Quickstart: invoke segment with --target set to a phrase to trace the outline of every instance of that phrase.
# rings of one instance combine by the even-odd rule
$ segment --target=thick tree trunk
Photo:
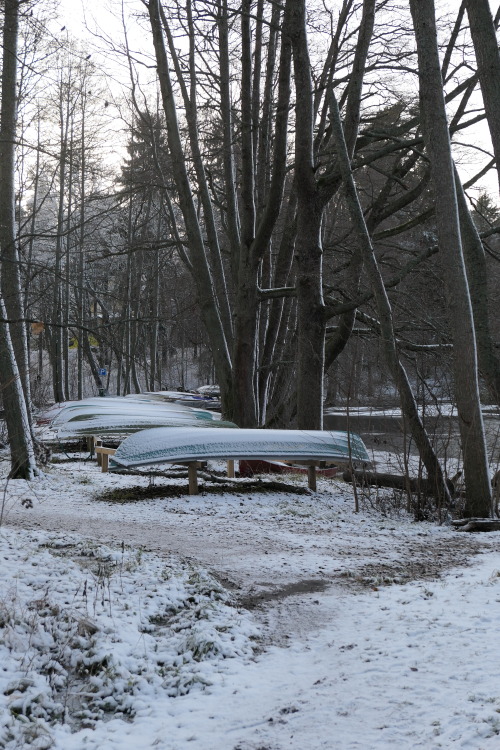
[[[235,405],[234,418],[240,427],[256,427],[259,421],[255,376],[258,357],[257,326],[258,295],[257,293],[260,258],[254,251],[253,244],[255,236],[256,211],[255,204],[255,174],[252,111],[252,41],[250,15],[250,0],[243,0],[241,16],[241,49],[242,61],[241,84],[241,197],[240,206],[241,224],[239,258],[237,284],[238,289],[235,313],[235,333],[233,363],[233,376]]]
[[[321,233],[324,203],[318,194],[314,168],[313,139],[313,92],[306,26],[306,15],[305,0],[288,0],[287,5],[291,17],[290,24],[294,66],[296,103],[295,108],[296,127],[295,144],[295,170],[297,189],[297,236],[296,241],[298,326],[297,401],[297,418],[299,429],[321,429],[323,424],[323,382],[325,331],[326,325],[322,286],[322,269],[323,255]]]
[[[17,57],[19,14],[19,0],[6,0],[4,8],[3,51],[0,139],[0,236],[1,258],[1,289],[8,317],[10,334],[27,406],[29,420],[31,420],[30,407],[31,400],[30,393],[29,367],[25,312],[22,291],[19,254],[16,240],[15,219],[14,172],[17,106]]]
[[[417,44],[420,84],[420,104],[424,138],[431,165],[431,175],[434,185],[439,246],[446,265],[445,288],[454,349],[453,370],[464,463],[464,472],[466,491],[466,513],[471,516],[490,516],[492,512],[492,501],[483,423],[479,395],[477,360],[473,318],[461,242],[453,166],[438,51],[434,4],[433,0],[410,0]]]
[[[19,268],[19,260],[16,245],[14,167],[15,159],[17,76],[17,49],[19,0],[4,0],[4,15],[2,73],[2,93],[0,135],[0,237],[2,288],[8,293],[9,305],[8,314],[2,296],[0,301],[0,382],[11,455],[11,477],[16,478],[32,479],[36,471],[36,467],[30,421],[31,402],[30,397],[26,337]],[[11,336],[11,324],[16,348],[15,352]],[[13,324],[7,323],[8,315]]]

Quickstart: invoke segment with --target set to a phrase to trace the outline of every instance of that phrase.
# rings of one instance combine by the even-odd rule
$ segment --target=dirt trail
[[[267,631],[266,639],[275,643],[294,635],[304,635],[323,624],[322,595],[336,591],[340,597],[368,588],[407,582],[412,579],[434,577],[454,566],[466,565],[471,557],[494,544],[493,535],[470,535],[432,524],[414,524],[403,518],[392,520],[368,509],[357,515],[352,512],[352,502],[347,485],[326,483],[315,495],[276,495],[272,497],[255,493],[209,494],[191,498],[185,496],[119,504],[100,501],[95,487],[131,485],[132,479],[96,478],[95,468],[88,466],[79,470],[80,486],[66,468],[58,472],[59,485],[38,493],[31,509],[26,508],[19,497],[10,499],[5,521],[8,525],[58,532],[73,532],[107,543],[135,546],[167,556],[173,554],[208,568],[226,586],[241,605],[251,609]]]

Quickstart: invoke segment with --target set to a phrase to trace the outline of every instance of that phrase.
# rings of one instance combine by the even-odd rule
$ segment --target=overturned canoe
[[[190,427],[195,425],[203,430],[207,428],[230,429],[237,429],[236,425],[228,421],[205,419],[199,419],[189,415],[147,415],[143,416],[127,415],[104,414],[100,415],[78,416],[60,425],[56,425],[59,438],[65,438],[92,435],[96,436],[129,435],[152,428],[163,429],[176,429]]]
[[[242,429],[220,428],[208,434],[206,429],[195,427],[179,428],[175,430],[159,427],[138,432],[123,441],[110,461],[110,469],[121,467],[129,468],[152,464],[202,461],[214,459],[281,459],[299,461],[334,461],[346,463],[351,461],[355,464],[365,464],[371,462],[361,437],[351,433],[337,432],[290,430]]]
[[[237,428],[234,423],[220,420],[218,416],[209,411],[163,402],[155,402],[131,398],[115,397],[93,398],[58,406],[47,412],[51,428],[56,430],[59,438],[64,439],[91,435],[112,437],[113,435],[123,437],[141,430],[158,427],[187,427],[192,426]]]
[[[57,411],[51,423],[54,427],[73,420],[97,417],[138,417],[143,418],[148,416],[174,418],[185,418],[195,420],[214,420],[214,416],[210,411],[173,404],[130,400],[123,398],[110,398],[98,400],[84,400],[80,402],[75,402]]]

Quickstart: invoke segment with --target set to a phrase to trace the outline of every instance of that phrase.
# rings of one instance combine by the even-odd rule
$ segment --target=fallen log
[[[414,478],[403,475],[396,475],[384,473],[370,472],[360,470],[352,472],[348,470],[342,473],[343,480],[352,483],[353,477],[357,484],[361,486],[371,486],[392,488],[410,492],[416,494],[435,495],[435,487],[425,478]],[[450,479],[446,479],[447,484],[451,494],[453,495],[455,491],[455,485]]]
[[[469,532],[474,531],[482,532],[495,531],[500,531],[500,519],[472,518],[466,518],[452,521],[452,525],[456,528],[457,531],[465,531]]]

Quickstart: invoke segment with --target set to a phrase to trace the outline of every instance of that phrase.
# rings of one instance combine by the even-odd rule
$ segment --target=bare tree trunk
[[[236,279],[240,245],[240,231],[238,205],[235,181],[235,169],[233,147],[232,105],[230,87],[230,77],[228,31],[228,13],[227,0],[218,0],[219,63],[222,130],[222,154],[224,174],[224,181],[226,192],[226,220],[228,237],[231,251],[232,271]]]
[[[150,328],[150,372],[149,387],[152,392],[156,390],[157,381],[161,389],[161,383],[159,379],[158,362],[158,350],[160,303],[160,254],[158,249],[154,255],[153,277],[152,281],[153,293],[151,305],[152,317],[153,319]],[[161,231],[160,222],[158,222],[157,239],[159,240]]]
[[[323,254],[321,235],[324,202],[318,194],[315,175],[313,145],[313,89],[306,28],[306,15],[305,0],[288,0],[287,6],[291,13],[291,32],[296,95],[295,116],[296,120],[295,153],[295,170],[297,189],[297,235],[296,239],[298,330],[297,413],[299,429],[321,429],[323,424],[323,381],[325,330],[326,322],[322,288],[323,284],[322,271]]]
[[[30,421],[30,398],[26,338],[19,268],[19,260],[16,245],[14,167],[15,156],[16,122],[17,49],[19,0],[5,0],[4,11],[2,74],[2,93],[0,135],[0,234],[2,289],[7,289],[9,297],[9,314],[0,297],[0,387],[2,392],[11,456],[11,477],[16,478],[32,479],[36,471],[36,466]],[[16,353],[11,338],[11,324],[17,346]],[[8,315],[12,320],[12,324],[7,323]]]
[[[138,355],[138,350],[140,342],[140,324],[139,320],[142,285],[142,280],[144,253],[141,248],[136,254],[134,265],[134,274],[132,284],[132,298],[130,306],[131,314],[131,332],[130,355],[130,367],[133,387],[136,394],[142,391],[139,381],[137,369]]]
[[[242,136],[242,153],[241,238],[239,254],[238,287],[235,315],[236,319],[233,376],[236,399],[236,422],[242,426],[254,426],[260,421],[257,367],[259,359],[259,297],[258,282],[262,261],[268,249],[274,227],[278,218],[283,198],[286,170],[287,129],[290,94],[291,59],[291,46],[288,34],[289,14],[285,9],[280,57],[275,127],[274,149],[269,190],[265,208],[257,221],[255,201],[255,167],[254,141],[252,135],[251,56],[249,15],[250,9],[249,4],[242,16],[242,29],[244,33],[242,87],[242,118],[244,125]]]
[[[434,4],[433,0],[410,0],[417,44],[420,84],[420,104],[424,138],[431,165],[431,174],[434,185],[439,246],[446,264],[446,295],[454,349],[453,370],[462,447],[464,458],[464,472],[466,491],[466,513],[471,516],[486,517],[492,515],[492,499],[483,424],[479,394],[477,360],[473,318],[461,242],[453,166],[438,51]]]
[[[190,88],[189,93],[184,82],[184,76],[179,64],[178,56],[163,9],[160,4],[160,11],[164,29],[166,33],[170,52],[183,98],[188,128],[191,151],[198,184],[199,195],[203,209],[204,225],[207,236],[214,286],[217,296],[218,309],[225,336],[229,345],[232,339],[232,321],[217,229],[202,156],[198,132],[197,100],[196,96],[197,82],[197,74],[195,62],[195,51],[196,47],[191,0],[186,1],[189,47],[189,78]]]
[[[286,7],[290,6],[296,94],[296,109],[295,167],[298,200],[296,254],[297,263],[298,355],[297,419],[299,427],[306,429],[317,429],[323,426],[323,381],[325,358],[326,317],[322,289],[322,260],[323,256],[321,230],[324,208],[340,185],[337,171],[324,180],[316,182],[313,132],[315,111],[306,28],[305,0],[289,0]],[[369,45],[373,30],[375,7],[375,0],[364,0],[362,20],[347,95],[346,118],[346,137],[348,153],[352,153],[356,139],[359,121],[362,86]],[[333,73],[329,70],[326,79]]]
[[[281,10],[279,4],[273,4],[270,24],[265,77],[262,99],[262,116],[257,129],[258,118],[254,111],[254,129],[258,134],[258,138],[254,139],[254,148],[256,156],[256,193],[257,215],[259,220],[266,207],[270,178],[269,156],[270,152],[272,127],[273,89],[275,81],[276,53],[278,38],[278,32]],[[254,109],[257,105],[257,97],[254,89]]]
[[[259,392],[261,421],[264,425],[267,420],[267,406],[269,399],[271,368],[278,350],[279,333],[287,300],[285,298],[272,299],[265,339],[260,363],[259,382]],[[288,282],[292,269],[296,230],[296,191],[294,183],[291,190],[286,211],[285,227],[278,250],[274,272],[274,284],[278,287],[284,287]]]
[[[460,229],[469,287],[474,320],[474,326],[477,345],[479,369],[484,379],[491,397],[494,403],[500,404],[500,363],[492,340],[488,307],[488,282],[485,252],[479,235],[469,210],[461,181],[455,167],[455,177],[460,225]]]
[[[64,107],[64,88],[61,76],[59,94],[60,138],[59,187],[54,267],[54,282],[52,305],[52,328],[50,332],[50,350],[53,375],[53,387],[54,401],[59,402],[64,401],[63,375],[63,329],[62,325],[63,315],[62,282],[63,239],[64,235],[64,200],[66,185],[66,168],[68,144],[68,132],[70,112],[69,92],[66,104],[66,111]]]
[[[205,252],[205,248],[186,168],[185,158],[181,141],[167,56],[162,31],[160,7],[160,0],[152,0],[149,4],[149,14],[163,104],[167,123],[167,135],[172,164],[172,173],[179,195],[180,206],[184,219],[190,252],[190,260],[196,268],[195,280],[201,312],[211,344],[211,348],[217,372],[225,414],[232,417],[234,407],[232,383],[232,369],[227,340],[225,336],[220,315],[214,295],[214,284]]]
[[[14,145],[16,136],[17,98],[17,59],[19,12],[19,0],[6,0],[4,8],[2,91],[0,137],[0,159],[2,163],[0,181],[0,230],[1,262],[1,286],[3,299],[10,322],[9,327],[13,347],[26,401],[29,421],[31,421],[30,405],[31,403],[27,338],[20,270],[20,262],[15,229]]]
[[[241,12],[241,42],[242,62],[241,85],[241,225],[238,276],[238,298],[235,314],[235,334],[233,364],[233,377],[235,401],[235,420],[240,427],[255,427],[258,423],[258,400],[254,381],[257,356],[257,316],[258,302],[257,281],[261,256],[251,250],[255,235],[256,212],[255,201],[255,185],[254,142],[252,130],[252,56],[250,13],[250,0],[243,0]]]
[[[427,470],[429,482],[435,489],[435,493],[440,502],[449,503],[450,498],[441,467],[422,423],[406,372],[399,358],[393,324],[391,307],[363,215],[351,171],[350,163],[337,104],[333,91],[330,91],[331,119],[339,167],[341,172],[347,204],[364,262],[374,294],[380,323],[381,339],[385,352],[386,360],[399,392],[402,409]]]
[[[70,399],[69,357],[68,344],[69,334],[68,325],[70,317],[70,305],[71,295],[70,291],[71,287],[70,283],[71,271],[70,242],[71,232],[73,196],[73,128],[72,126],[70,138],[69,151],[68,198],[68,202],[66,222],[66,241],[65,262],[64,285],[64,306],[63,315],[64,327],[62,331],[63,340],[65,344],[63,351],[64,375],[64,393],[66,401]],[[79,357],[80,347],[78,347],[78,355]]]
[[[478,70],[480,85],[483,97],[486,116],[492,141],[499,181],[500,185],[500,55],[495,27],[488,0],[465,0]]]
[[[84,391],[83,373],[84,355],[83,339],[88,339],[88,332],[84,330],[85,322],[86,297],[85,282],[85,208],[86,146],[85,138],[86,112],[86,100],[85,81],[82,82],[83,89],[81,93],[82,104],[81,109],[82,120],[81,125],[80,170],[80,204],[79,219],[80,227],[78,245],[78,262],[77,285],[77,320],[79,328],[79,340],[80,344],[78,348],[77,359],[78,399],[82,399]]]
[[[88,337],[87,331],[84,331],[81,341],[81,345],[85,356],[89,365],[91,372],[99,392],[102,392],[104,385],[99,373],[99,368],[94,356]]]

